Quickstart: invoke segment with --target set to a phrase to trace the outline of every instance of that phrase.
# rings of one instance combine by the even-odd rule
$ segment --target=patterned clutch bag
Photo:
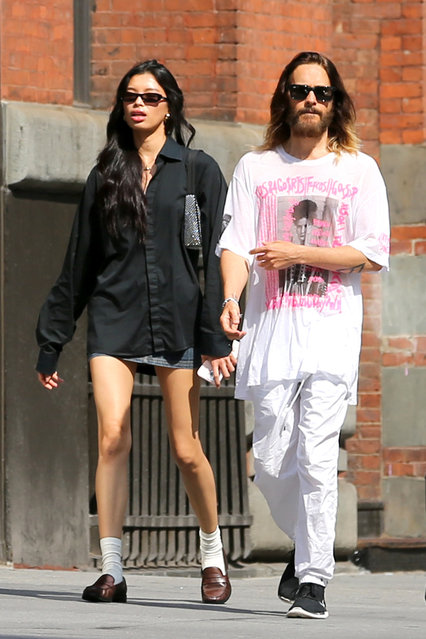
[[[196,192],[195,181],[194,163],[199,151],[189,151],[186,161],[187,181],[187,194],[185,197],[184,224],[184,243],[187,248],[200,248],[202,245],[201,220],[201,214],[198,202],[195,193]]]
[[[201,247],[201,234],[200,211],[196,196],[193,194],[186,194],[185,199],[184,226],[184,243],[186,247],[197,248]]]

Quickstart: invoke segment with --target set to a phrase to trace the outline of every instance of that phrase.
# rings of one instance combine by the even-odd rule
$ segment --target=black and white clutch
[[[202,238],[201,232],[200,209],[195,194],[190,193],[185,196],[184,227],[184,243],[187,248],[199,248],[202,244],[201,240]]]

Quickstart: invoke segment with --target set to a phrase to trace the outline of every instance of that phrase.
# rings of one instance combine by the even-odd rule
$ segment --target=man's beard
[[[296,113],[293,111],[289,114],[288,121],[293,136],[298,137],[317,138],[322,136],[327,130],[332,122],[334,115],[332,111],[323,114],[313,109],[312,110],[306,109]],[[308,113],[316,114],[318,117],[314,119],[302,120],[301,116]]]

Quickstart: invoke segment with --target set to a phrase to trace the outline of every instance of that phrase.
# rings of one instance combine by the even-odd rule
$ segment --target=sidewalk
[[[287,619],[284,614],[289,607],[277,598],[276,593],[282,566],[257,564],[243,569],[232,569],[233,595],[226,605],[206,605],[199,602],[200,581],[193,571],[171,571],[161,574],[152,571],[148,573],[134,571],[126,573],[129,600],[127,604],[94,604],[81,601],[81,590],[100,576],[97,572],[21,570],[0,566],[0,638],[82,638],[192,639],[255,638],[310,639],[325,636],[329,639],[415,639],[426,636],[425,572],[372,574],[350,565],[338,566],[336,575],[327,589],[327,604],[330,614],[327,620]]]

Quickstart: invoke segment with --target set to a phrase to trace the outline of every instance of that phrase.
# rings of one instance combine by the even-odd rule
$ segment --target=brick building
[[[425,548],[426,402],[426,318],[421,273],[425,272],[426,232],[424,169],[426,156],[425,5],[422,0],[138,0],[49,0],[45,2],[0,0],[1,121],[1,258],[2,272],[1,385],[2,389],[0,555],[17,563],[72,565],[84,563],[89,534],[86,523],[87,467],[86,384],[79,372],[84,356],[84,338],[78,332],[73,353],[64,356],[64,366],[71,370],[67,399],[46,398],[34,382],[34,317],[60,264],[78,191],[102,144],[106,115],[118,80],[134,61],[155,57],[166,64],[176,76],[186,96],[187,115],[199,131],[198,143],[218,159],[228,179],[238,157],[259,140],[268,117],[269,101],[282,67],[300,50],[318,50],[334,59],[356,104],[362,148],[378,160],[388,186],[393,229],[391,272],[384,276],[364,275],[365,317],[358,407],[355,422],[344,443],[347,460],[342,468],[342,480],[356,487],[360,542]],[[86,531],[77,545],[74,538],[77,530]],[[36,505],[47,498],[49,504],[40,508]],[[38,548],[44,537],[47,550]]]

